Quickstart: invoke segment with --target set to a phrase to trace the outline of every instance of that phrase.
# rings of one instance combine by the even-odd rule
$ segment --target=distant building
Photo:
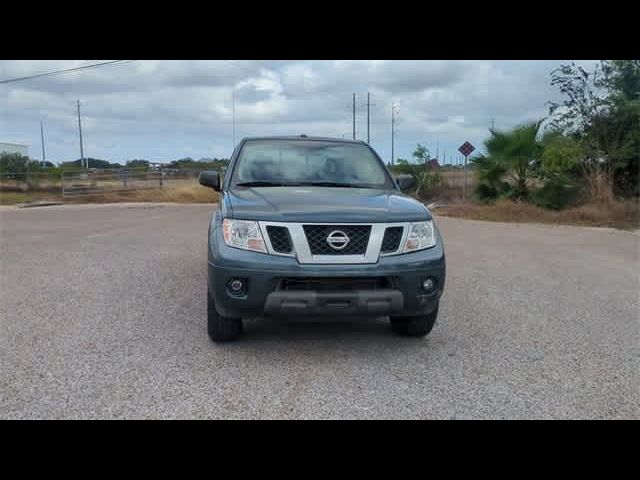
[[[0,153],[18,153],[25,156],[28,156],[28,146],[23,144],[19,144],[6,142],[0,142]]]

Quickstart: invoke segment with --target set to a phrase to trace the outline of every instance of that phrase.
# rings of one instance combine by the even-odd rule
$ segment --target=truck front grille
[[[402,250],[402,242],[411,224],[407,222],[377,223],[313,223],[270,221],[258,221],[269,254],[293,257],[299,264],[338,265],[375,264],[384,256],[400,254]]]
[[[385,231],[382,243],[381,250],[382,253],[390,253],[394,252],[398,250],[403,233],[403,229],[402,225],[397,227],[388,227]]]
[[[277,226],[266,226],[267,232],[274,251],[280,253],[292,253],[292,243],[290,235],[287,227]]]
[[[364,255],[366,251],[371,230],[371,225],[304,225],[303,227],[309,246],[312,255]],[[327,240],[333,232],[340,232],[350,239],[345,248],[337,249],[331,246]]]

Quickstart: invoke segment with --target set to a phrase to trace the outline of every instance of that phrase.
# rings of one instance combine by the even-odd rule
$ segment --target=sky
[[[41,160],[40,120],[44,124],[46,157],[55,163],[77,159],[80,155],[76,102],[80,99],[85,156],[123,163],[131,159],[165,162],[180,158],[229,158],[234,146],[234,102],[236,143],[245,136],[300,134],[352,138],[352,94],[357,94],[356,139],[367,140],[366,92],[371,94],[370,121],[370,144],[386,162],[391,156],[391,104],[397,104],[395,158],[409,158],[419,142],[443,163],[461,161],[456,147],[469,140],[480,152],[492,120],[497,129],[505,129],[544,117],[548,111],[547,101],[560,99],[558,91],[549,84],[551,71],[567,61],[525,60],[472,60],[468,61],[424,60],[351,61],[305,60],[268,61],[238,60],[137,60],[67,74],[33,79],[0,85],[0,142],[28,144],[30,157]],[[20,77],[96,63],[103,60],[0,60],[0,81]],[[591,69],[597,62],[581,60],[575,62]]]

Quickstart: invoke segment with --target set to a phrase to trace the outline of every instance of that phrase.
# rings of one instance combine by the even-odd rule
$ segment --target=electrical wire
[[[1,79],[0,84],[6,84],[21,81],[49,76],[59,75],[76,72],[82,70],[95,68],[110,65],[127,63],[135,61],[133,60],[114,60],[112,61],[102,62],[97,64],[85,65],[77,67],[66,69],[49,72],[27,76],[10,79],[2,80]]]

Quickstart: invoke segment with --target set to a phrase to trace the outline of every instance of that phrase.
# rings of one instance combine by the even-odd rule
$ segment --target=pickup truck
[[[332,317],[352,316],[389,317],[393,332],[414,337],[427,335],[434,327],[445,282],[445,256],[442,238],[430,212],[422,203],[403,193],[414,184],[410,174],[393,177],[377,153],[364,141],[302,136],[245,138],[235,148],[223,179],[214,171],[200,172],[199,183],[219,192],[219,201],[211,219],[208,232],[208,267],[207,300],[208,334],[214,342],[232,341],[242,333],[242,318],[293,316]]]

